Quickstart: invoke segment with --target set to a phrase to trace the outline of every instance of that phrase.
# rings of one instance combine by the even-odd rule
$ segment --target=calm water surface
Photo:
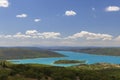
[[[54,61],[63,59],[76,60],[86,60],[86,63],[89,64],[97,63],[102,62],[111,63],[120,64],[120,57],[114,56],[110,56],[96,55],[81,53],[69,51],[55,51],[55,52],[68,56],[68,57],[54,58],[42,58],[28,59],[13,60],[8,60],[16,64],[23,64],[30,63],[45,64],[57,66],[66,66],[79,65],[77,64],[54,64],[53,65]]]

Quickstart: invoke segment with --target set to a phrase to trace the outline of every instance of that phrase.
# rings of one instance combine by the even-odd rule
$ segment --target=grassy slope
[[[60,54],[47,50],[34,49],[24,48],[0,48],[0,59],[4,60],[9,59],[18,59],[31,58],[40,58],[43,57],[41,58],[46,57],[61,57],[65,56]]]

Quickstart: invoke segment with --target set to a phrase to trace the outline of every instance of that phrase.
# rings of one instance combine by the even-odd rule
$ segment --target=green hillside
[[[14,59],[20,59],[33,58],[41,58],[45,57],[43,58],[48,57],[63,57],[64,55],[59,54],[55,52],[48,50],[37,49],[39,48],[36,49],[36,48],[31,49],[33,48],[0,48],[0,60]]]
[[[0,80],[120,80],[120,65],[112,64],[101,63],[89,65],[84,65],[69,67],[62,67],[52,66],[36,64],[11,64],[5,61],[1,61],[3,62],[0,62]]]
[[[107,55],[116,56],[120,56],[120,48],[84,48],[82,49],[71,49],[70,51],[80,52],[85,53],[91,54],[102,55]]]

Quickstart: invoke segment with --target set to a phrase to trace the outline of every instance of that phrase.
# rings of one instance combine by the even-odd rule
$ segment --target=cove
[[[69,51],[54,51],[60,54],[66,55],[68,57],[64,57],[50,58],[40,58],[30,59],[26,59],[12,60],[7,60],[9,61],[16,64],[26,64],[30,63],[37,64],[44,64],[56,66],[68,66],[79,65],[77,64],[54,64],[53,65],[54,61],[61,60],[66,60],[64,59],[73,60],[86,60],[86,64],[102,63],[109,63],[116,64],[120,64],[120,57],[118,56],[111,56],[97,55],[82,53],[75,52]]]

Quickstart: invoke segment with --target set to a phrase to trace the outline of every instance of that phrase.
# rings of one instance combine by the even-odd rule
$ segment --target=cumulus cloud
[[[105,9],[107,12],[111,12],[120,11],[120,7],[118,6],[109,6]]]
[[[42,20],[38,18],[37,18],[33,20],[35,21],[33,22],[40,22]]]
[[[61,34],[57,32],[45,32],[41,33],[36,30],[28,30],[24,33],[19,32],[13,35],[0,35],[0,38],[16,38],[23,39],[27,39],[30,38],[28,39],[32,38],[31,39],[35,38],[40,39],[60,39]]]
[[[33,35],[38,33],[38,31],[36,30],[27,30],[26,33],[28,35]]]
[[[25,14],[20,14],[15,16],[18,18],[25,18],[29,15]]]
[[[80,33],[77,33],[73,35],[68,37],[67,39],[73,39],[84,38],[88,40],[100,39],[105,40],[112,40],[112,37],[114,36],[107,34],[103,34],[97,33],[93,33],[85,31],[81,31]]]
[[[13,35],[0,35],[0,38],[31,38],[46,39],[64,39],[62,40],[66,39],[70,39],[68,40],[74,39],[72,40],[76,39],[80,39],[85,38],[87,40],[95,40],[99,39],[104,40],[112,40],[113,38],[113,36],[108,34],[93,33],[85,31],[82,31],[78,33],[74,34],[71,36],[61,38],[61,34],[58,32],[42,32],[42,33],[36,30],[28,30],[24,33],[19,32]],[[120,37],[120,36],[118,37],[119,39]]]
[[[119,46],[120,44],[120,36],[116,37],[112,37],[114,36],[108,34],[94,33],[86,31],[82,31],[78,33],[72,34],[74,35],[66,36],[66,37],[61,35],[61,33],[57,32],[42,32],[35,30],[28,30],[23,33],[19,32],[15,34],[9,34],[5,35],[5,34],[0,35],[0,45],[1,45],[5,46],[4,45],[14,46],[18,45],[17,46],[21,45],[24,46],[30,46],[35,45],[39,46],[41,45],[46,46],[44,45],[49,46]]]
[[[31,36],[23,34],[20,32],[17,33],[17,34],[10,36],[13,38],[19,38],[23,39],[26,38],[30,38]]]
[[[0,0],[0,7],[9,7],[9,3],[8,0]]]
[[[66,11],[65,14],[67,16],[74,16],[78,14],[74,11],[72,10],[71,10],[70,11]]]
[[[57,32],[58,33],[54,32],[43,32],[45,33],[41,33],[41,37],[42,36],[47,39],[50,38],[54,38],[55,39],[59,38],[59,37],[61,34]]]

